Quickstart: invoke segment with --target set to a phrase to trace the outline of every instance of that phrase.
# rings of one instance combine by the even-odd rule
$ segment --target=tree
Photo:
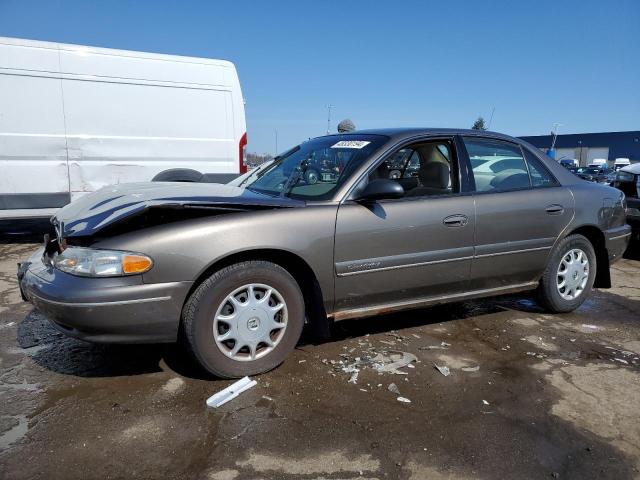
[[[477,120],[474,123],[472,127],[472,129],[477,130],[487,130],[485,123],[485,122],[482,116],[479,116]]]

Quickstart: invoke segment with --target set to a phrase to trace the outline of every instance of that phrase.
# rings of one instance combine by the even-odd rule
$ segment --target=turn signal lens
[[[122,262],[122,271],[126,274],[130,274],[143,273],[147,271],[152,267],[152,263],[151,259],[145,256],[137,255],[124,255]]]

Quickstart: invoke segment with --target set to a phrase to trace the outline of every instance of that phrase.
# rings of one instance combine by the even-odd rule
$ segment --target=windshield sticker
[[[354,141],[340,141],[332,146],[330,147],[333,148],[340,148],[357,149],[361,149],[371,143],[368,141],[364,141],[356,140]]]

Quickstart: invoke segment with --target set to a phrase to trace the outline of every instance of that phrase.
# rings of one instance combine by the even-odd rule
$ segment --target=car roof
[[[361,135],[365,134],[372,135],[382,135],[390,137],[395,140],[422,135],[458,135],[477,136],[490,137],[503,140],[514,141],[518,143],[523,143],[520,139],[496,132],[483,130],[462,129],[450,128],[424,128],[415,127],[411,128],[386,128],[358,130],[346,133],[338,133],[333,135],[339,136],[348,135]]]

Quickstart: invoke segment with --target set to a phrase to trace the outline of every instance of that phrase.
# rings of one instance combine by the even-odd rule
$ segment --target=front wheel
[[[217,377],[232,378],[262,373],[277,367],[295,347],[302,332],[305,308],[302,294],[295,279],[282,267],[266,261],[247,261],[231,265],[218,271],[199,285],[190,297],[183,310],[183,325],[187,347],[202,366]]]
[[[574,234],[563,239],[554,249],[551,255],[549,263],[540,281],[538,289],[538,298],[541,305],[551,312],[559,313],[573,311],[582,304],[591,291],[596,276],[596,257],[594,249],[590,241],[582,235]]]

